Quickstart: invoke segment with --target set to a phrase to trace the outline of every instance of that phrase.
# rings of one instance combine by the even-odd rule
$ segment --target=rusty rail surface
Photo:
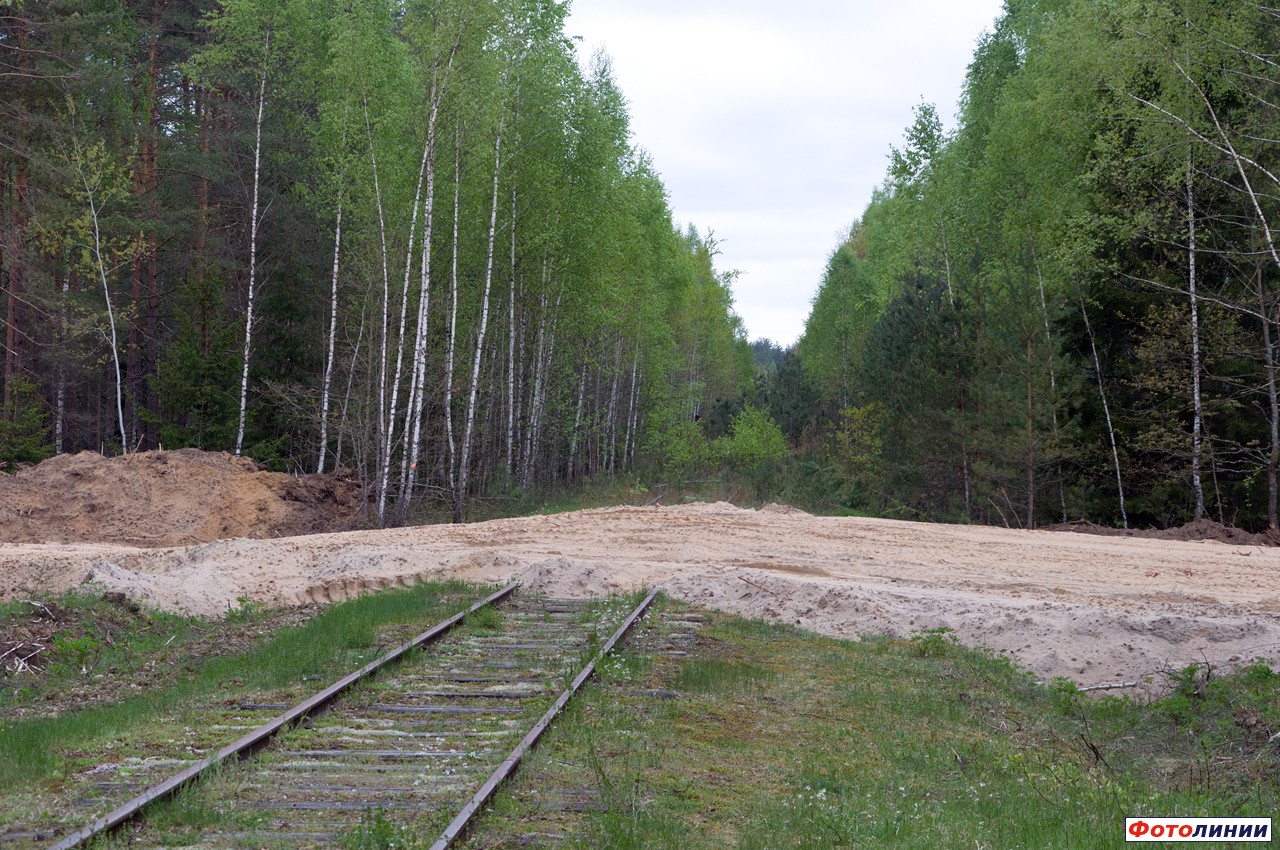
[[[598,662],[602,660],[626,634],[651,605],[659,591],[653,589],[631,613],[599,651],[561,694],[555,703],[512,751],[446,828],[438,840],[430,846],[430,850],[446,850],[456,839],[467,831],[473,818],[492,797],[500,785],[512,775],[527,752],[533,748],[542,735],[569,701],[594,673]]]
[[[467,615],[508,597],[519,585],[513,582],[500,590],[440,623],[380,657],[261,726],[238,740],[170,778],[153,786],[88,826],[68,836],[53,846],[49,850],[73,850],[91,839],[113,831],[134,818],[153,803],[169,798],[214,767],[230,760],[243,758],[261,749],[279,733],[291,728],[324,710],[337,698],[358,683],[417,648],[436,641],[461,623]]]

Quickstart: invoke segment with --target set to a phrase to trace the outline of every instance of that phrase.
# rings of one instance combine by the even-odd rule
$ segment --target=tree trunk
[[[454,374],[456,347],[456,324],[459,290],[458,279],[459,223],[460,182],[460,141],[461,127],[455,131],[455,155],[452,246],[448,324],[446,344],[445,373],[445,425],[448,454],[448,483],[451,491],[456,489],[456,450],[455,435],[452,415]]]
[[[575,417],[571,437],[571,442],[568,460],[568,477],[572,482],[576,477],[575,465],[579,438],[579,434],[584,404],[587,367],[587,354],[584,352],[581,370]]]
[[[508,473],[514,475],[516,467],[516,460],[514,456],[516,419],[515,412],[516,384],[515,378],[516,320],[516,263],[517,181],[513,174],[511,202],[510,255],[508,311],[507,394],[507,417],[506,456]],[[516,122],[520,118],[517,105]]]
[[[627,428],[623,446],[623,464],[624,470],[628,467],[635,423],[635,418],[637,399],[637,384],[639,353],[639,345],[637,345],[633,360],[633,367],[631,376],[627,416]]]
[[[70,273],[68,269],[62,268],[62,298],[58,308],[60,317],[59,342],[56,397],[55,432],[54,448],[56,456],[63,454],[65,443],[66,371],[66,352],[62,350],[68,338],[70,321],[69,308]]]
[[[1199,520],[1205,517],[1205,504],[1201,473],[1202,439],[1202,420],[1203,416],[1201,392],[1200,340],[1197,287],[1197,252],[1192,161],[1188,155],[1186,191],[1188,234],[1188,289],[1190,301],[1192,358],[1191,366],[1193,411],[1192,456],[1192,480],[1195,499],[1195,519]]]
[[[119,356],[119,345],[114,312],[106,272],[106,266],[102,253],[101,237],[98,210],[94,195],[95,190],[85,175],[78,145],[75,151],[77,168],[90,207],[94,257],[102,286],[109,321],[111,353],[115,376],[115,390],[118,426],[120,430],[122,455],[128,455],[128,444],[124,414],[122,377]]]
[[[607,447],[608,457],[607,466],[609,475],[614,476],[616,468],[615,462],[616,456],[617,414],[619,403],[619,389],[621,374],[622,341],[620,337],[615,346],[615,357],[609,400],[607,418]]]
[[[24,317],[22,292],[24,288],[26,271],[27,224],[25,212],[27,177],[24,163],[20,161],[15,164],[12,221],[12,232],[14,236],[9,255],[5,342],[4,391],[3,403],[5,416],[13,414],[13,389],[22,367],[22,354],[26,335],[21,329]]]
[[[343,400],[338,427],[337,442],[335,449],[335,470],[341,469],[341,454],[343,437],[347,433],[349,404],[352,396],[355,375],[358,369],[360,348],[362,344],[366,325],[366,312],[362,307],[357,340],[353,348],[350,366],[348,371],[347,384]]]
[[[457,524],[464,520],[466,503],[471,449],[480,376],[480,369],[487,326],[493,273],[501,159],[501,149],[505,124],[505,114],[499,120],[495,143],[491,213],[489,227],[485,282],[482,300],[482,308],[475,349],[464,433],[461,449],[457,486],[454,495],[453,521]]]
[[[1080,303],[1082,316],[1090,342],[1093,362],[1098,383],[1100,397],[1104,412],[1113,459],[1123,528],[1128,529],[1127,515],[1119,455],[1117,442],[1107,399],[1101,366],[1096,344],[1096,340],[1088,318],[1085,303],[1082,298]]]
[[[1036,270],[1038,286],[1047,351],[1047,361],[1050,383],[1050,393],[1049,406],[1051,414],[1052,435],[1056,444],[1059,436],[1059,423],[1056,409],[1058,402],[1056,374],[1056,362],[1053,338],[1042,269],[1036,254],[1034,237],[1029,235],[1029,243]],[[1063,523],[1069,522],[1065,491],[1065,486],[1059,474],[1058,491]]]
[[[270,51],[270,32],[265,37],[263,65],[255,126],[254,171],[250,229],[250,256],[244,341],[237,435],[234,455],[241,456],[246,422],[247,393],[254,312],[256,277],[256,263],[261,162],[261,146],[262,126]]]
[[[1280,467],[1280,393],[1277,388],[1277,366],[1270,307],[1267,303],[1263,271],[1258,267],[1256,275],[1256,291],[1259,302],[1259,311],[1262,321],[1264,365],[1267,385],[1269,421],[1269,448],[1267,462],[1268,495],[1267,500],[1268,529],[1273,532],[1280,531],[1280,525],[1277,508],[1278,496],[1277,478]]]
[[[326,360],[322,388],[320,419],[320,441],[317,474],[324,474],[328,439],[328,427],[331,385],[335,354],[336,337],[339,297],[339,276],[343,213],[341,177],[340,178],[337,203],[331,283],[330,326],[328,337]]]
[[[381,447],[379,462],[380,473],[377,483],[377,519],[380,527],[385,525],[387,496],[389,491],[391,463],[395,442],[395,421],[397,417],[404,356],[410,278],[412,270],[412,261],[417,231],[417,221],[425,174],[429,169],[429,162],[433,160],[432,139],[430,132],[426,139],[412,208],[397,336],[395,368],[391,376],[390,404],[383,410],[384,421],[379,427],[385,437]],[[375,147],[366,99],[364,103],[365,120],[371,154],[374,158],[375,182],[377,178]],[[385,341],[383,351],[384,363],[387,356]],[[383,217],[380,210],[380,224]]]
[[[1027,500],[1027,529],[1036,528],[1035,511],[1035,447],[1033,385],[1033,342],[1032,335],[1029,331],[1026,335],[1026,416],[1027,439],[1026,460]]]
[[[538,414],[538,400],[542,386],[546,336],[549,317],[548,313],[547,284],[544,264],[543,286],[540,303],[540,312],[535,347],[534,379],[528,414],[530,420],[524,432],[523,463],[521,471],[521,486],[526,489],[532,484],[533,453],[537,450],[534,442]]]
[[[430,308],[431,252],[433,240],[437,126],[439,112],[447,81],[461,41],[454,44],[443,72],[433,74],[427,125],[426,149],[430,154],[425,157],[426,181],[423,218],[423,235],[421,247],[419,301],[414,347],[414,359],[409,401],[407,405],[405,432],[408,442],[402,463],[401,490],[397,518],[402,524],[406,518],[416,480],[422,440],[422,422],[425,404],[426,366]]]
[[[529,421],[526,433],[525,464],[522,486],[526,488],[531,486],[537,473],[536,462],[539,453],[545,410],[545,400],[550,381],[549,372],[554,356],[556,325],[562,292],[557,294],[557,299],[548,316],[548,303],[546,292],[549,281],[543,278],[543,315],[540,321],[539,337],[533,394],[530,402]]]

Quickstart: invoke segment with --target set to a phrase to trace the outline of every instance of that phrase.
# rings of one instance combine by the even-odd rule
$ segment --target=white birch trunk
[[[104,293],[104,298],[108,316],[111,348],[115,378],[118,425],[120,430],[122,454],[128,455],[127,438],[123,413],[123,399],[120,363],[118,353],[118,337],[111,298],[101,248],[101,240],[98,214],[93,192],[78,161],[77,165],[89,201],[94,242],[94,255]]]
[[[1270,309],[1267,302],[1261,269],[1257,269],[1257,293],[1262,321],[1264,348],[1264,360],[1269,408],[1269,447],[1267,468],[1268,482],[1268,527],[1272,532],[1279,530],[1277,503],[1278,499],[1277,487],[1278,469],[1280,465],[1280,393],[1277,389],[1277,364]]]
[[[477,337],[459,465],[457,486],[454,496],[454,521],[461,523],[464,517],[469,474],[470,456],[480,378],[480,369],[488,320],[494,261],[502,142],[505,125],[505,115],[500,118],[496,135],[490,220],[489,227],[485,281],[480,322]]]
[[[1189,155],[1187,172],[1186,193],[1188,232],[1188,278],[1191,316],[1193,423],[1192,446],[1192,483],[1196,502],[1195,519],[1202,519],[1205,515],[1205,504],[1201,472],[1202,452],[1202,415],[1199,320],[1198,322],[1196,218],[1194,208],[1194,195],[1192,165]]]
[[[1087,315],[1087,310],[1082,298],[1081,303],[1081,311],[1090,342],[1093,361],[1110,442],[1117,484],[1120,510],[1122,518],[1122,527],[1127,529],[1128,527],[1122,476],[1116,437],[1108,404],[1100,361],[1092,328]]]
[[[389,472],[385,463],[383,448],[390,445],[392,439],[387,427],[389,417],[387,409],[387,371],[390,324],[390,301],[389,266],[384,209],[380,189],[380,180],[373,137],[369,123],[366,101],[365,108],[366,125],[375,189],[375,199],[378,216],[381,256],[382,287],[381,310],[381,332],[379,346],[377,388],[378,412],[374,450],[376,462],[374,487],[378,495],[377,522],[382,525],[384,515],[386,482]]]
[[[511,202],[510,265],[508,311],[507,394],[507,417],[506,456],[508,473],[514,475],[516,464],[514,455],[516,418],[515,409],[516,384],[515,379],[516,317],[516,256],[517,182],[513,176]]]
[[[633,367],[631,377],[627,416],[627,427],[623,447],[623,466],[625,471],[628,465],[630,450],[635,422],[634,418],[636,410],[637,396],[637,384],[639,353],[639,346],[637,345],[633,360]]]
[[[259,224],[258,216],[259,204],[262,127],[270,50],[270,32],[265,38],[263,68],[261,77],[255,129],[254,170],[250,229],[250,256],[244,340],[237,435],[234,455],[241,456],[246,423],[247,393],[256,289],[256,253]]]
[[[633,414],[632,429],[632,438],[630,444],[629,464],[631,469],[635,469],[637,449],[640,431],[640,403],[641,399],[639,387],[643,382],[644,378],[644,373],[638,373],[636,378],[637,384],[635,392],[636,404]]]
[[[569,480],[573,480],[576,476],[575,466],[580,428],[584,404],[587,367],[587,357],[584,352],[580,378],[580,382],[568,461],[568,474]]]
[[[385,525],[387,497],[390,483],[390,470],[395,441],[395,421],[398,413],[399,395],[403,370],[404,348],[406,330],[409,288],[417,228],[417,221],[424,178],[431,152],[431,136],[424,143],[424,150],[412,208],[399,319],[398,332],[396,339],[396,359],[394,371],[391,376],[390,401],[383,411],[384,421],[379,423],[379,428],[385,435],[379,460],[380,475],[378,481],[377,517],[379,526]],[[374,144],[366,101],[365,112],[371,155],[374,156],[375,186],[377,186],[377,170]],[[388,355],[384,341],[383,352],[383,379],[385,384],[385,362]],[[379,195],[380,224],[382,220],[380,194]]]
[[[557,325],[562,292],[559,292],[550,319],[549,339],[545,357],[540,357],[538,385],[535,390],[531,428],[533,433],[529,458],[529,479],[531,484],[537,472],[536,459],[539,453],[545,419],[546,398],[550,383],[549,372],[554,359]]]
[[[427,166],[423,237],[421,250],[419,308],[414,354],[414,367],[409,408],[412,421],[412,433],[409,444],[408,459],[403,475],[400,514],[402,518],[406,515],[416,479],[421,447],[421,430],[425,399],[426,358],[429,324],[431,253],[433,237],[435,180],[436,176],[435,155],[438,114],[444,90],[444,80],[434,86],[428,120],[428,147],[431,152]],[[446,80],[454,58],[452,53],[444,73]]]
[[[617,433],[617,416],[619,385],[620,381],[622,340],[618,339],[615,349],[615,360],[612,371],[612,378],[608,410],[607,432],[608,472],[611,477],[615,474],[616,439]]]
[[[1038,259],[1035,254],[1035,245],[1033,237],[1030,241],[1033,259],[1036,269],[1044,330],[1048,354],[1047,357],[1050,382],[1050,405],[1052,432],[1056,444],[1059,433],[1059,423],[1056,410],[1057,403],[1056,362],[1054,347],[1042,269]],[[1062,511],[1062,520],[1065,524],[1068,520],[1064,485],[1060,480],[1059,487],[1060,506]]]
[[[337,443],[335,447],[334,470],[341,469],[341,462],[342,440],[347,431],[349,405],[353,390],[354,378],[358,367],[359,355],[365,329],[366,313],[362,307],[359,330],[356,343],[353,350],[350,367],[348,373],[346,390],[344,396],[338,426]]]
[[[446,346],[445,373],[445,425],[448,454],[448,482],[451,489],[456,488],[456,446],[452,413],[455,354],[456,348],[456,324],[458,300],[459,203],[460,199],[460,127],[455,133],[455,158],[452,247],[448,324]]]
[[[329,414],[332,376],[335,357],[337,318],[338,319],[340,255],[341,243],[343,209],[342,200],[342,190],[340,184],[337,204],[331,284],[330,322],[325,369],[322,385],[322,395],[320,417],[320,442],[317,474],[323,474],[325,470],[328,436]]]
[[[545,274],[541,299],[538,329],[535,346],[534,383],[530,401],[529,416],[530,421],[526,426],[524,435],[523,462],[521,469],[521,486],[525,488],[530,486],[532,474],[532,456],[534,449],[535,423],[538,415],[537,402],[543,378],[543,363],[547,324],[549,318]]]

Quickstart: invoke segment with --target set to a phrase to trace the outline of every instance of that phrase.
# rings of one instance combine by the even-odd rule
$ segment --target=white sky
[[[717,267],[742,271],[734,289],[736,305],[752,339],[763,336],[787,346],[799,337],[830,253],[839,236],[864,209],[886,169],[890,145],[899,144],[920,100],[934,103],[950,130],[966,69],[980,33],[993,27],[1003,0],[679,0],[573,0],[567,33],[582,37],[579,50],[584,63],[600,47],[611,56],[619,86],[629,102],[634,142],[650,153],[668,191],[675,219],[714,232],[722,248]]]

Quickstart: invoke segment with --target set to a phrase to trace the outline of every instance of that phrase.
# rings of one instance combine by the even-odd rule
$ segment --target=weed
[[[561,719],[513,787],[506,820],[482,826],[482,846],[516,846],[519,830],[568,832],[571,847],[789,848],[870,847],[1050,847],[1073,850],[1121,846],[1125,814],[1257,816],[1280,806],[1280,748],[1266,742],[1280,730],[1280,675],[1260,664],[1229,675],[1184,674],[1168,705],[1187,701],[1175,720],[1162,700],[1149,705],[1113,696],[1095,700],[1066,680],[1042,686],[1004,657],[963,647],[947,630],[932,630],[907,641],[875,637],[848,643],[708,612],[691,657],[656,655],[637,665],[621,657],[602,664],[602,677],[581,693],[581,702]],[[537,807],[546,788],[590,788],[605,807],[574,816],[548,814]],[[694,698],[670,699],[673,690]]]
[[[487,605],[478,610],[468,613],[465,619],[465,624],[472,628],[488,632],[498,631],[502,624],[502,612],[492,605]]]
[[[265,603],[252,600],[245,596],[238,596],[237,601],[237,606],[228,610],[227,615],[227,620],[234,623],[241,623],[250,622],[261,618],[269,609]]]
[[[686,662],[675,679],[674,685],[676,690],[699,694],[748,693],[762,689],[776,678],[772,670],[753,663],[715,658],[695,658]]]
[[[910,637],[908,642],[917,656],[924,658],[937,657],[943,657],[949,654],[958,644],[954,630],[948,627],[938,627],[925,630]]]
[[[65,663],[85,674],[91,660],[97,657],[102,648],[102,644],[93,637],[86,635],[79,636],[59,635],[54,638],[53,647],[53,659],[60,662]]]
[[[155,612],[140,612],[133,616],[139,626],[130,632],[113,627],[114,645],[93,646],[98,637],[66,635],[54,641],[64,666],[81,665],[90,673],[108,666],[120,670],[115,675],[133,678],[149,667],[168,671],[155,689],[122,691],[133,694],[115,702],[66,711],[56,716],[16,720],[0,727],[0,788],[17,787],[58,775],[73,766],[67,754],[130,733],[195,700],[225,699],[229,692],[252,693],[307,684],[302,693],[317,690],[315,683],[336,678],[336,673],[354,668],[380,646],[393,646],[455,610],[480,591],[458,582],[432,583],[360,597],[326,608],[310,620],[246,645],[243,653],[184,658],[182,652],[188,636],[200,636],[209,626],[205,620]],[[24,695],[16,689],[0,691],[0,703],[39,699],[51,688],[69,688],[67,674],[82,679],[79,666],[74,671],[42,677]],[[54,611],[81,605],[93,612],[112,607],[99,597],[78,602],[65,597]]]
[[[365,809],[358,824],[338,836],[338,846],[344,850],[412,850],[423,844],[412,829],[396,822],[386,816],[383,809]]]

